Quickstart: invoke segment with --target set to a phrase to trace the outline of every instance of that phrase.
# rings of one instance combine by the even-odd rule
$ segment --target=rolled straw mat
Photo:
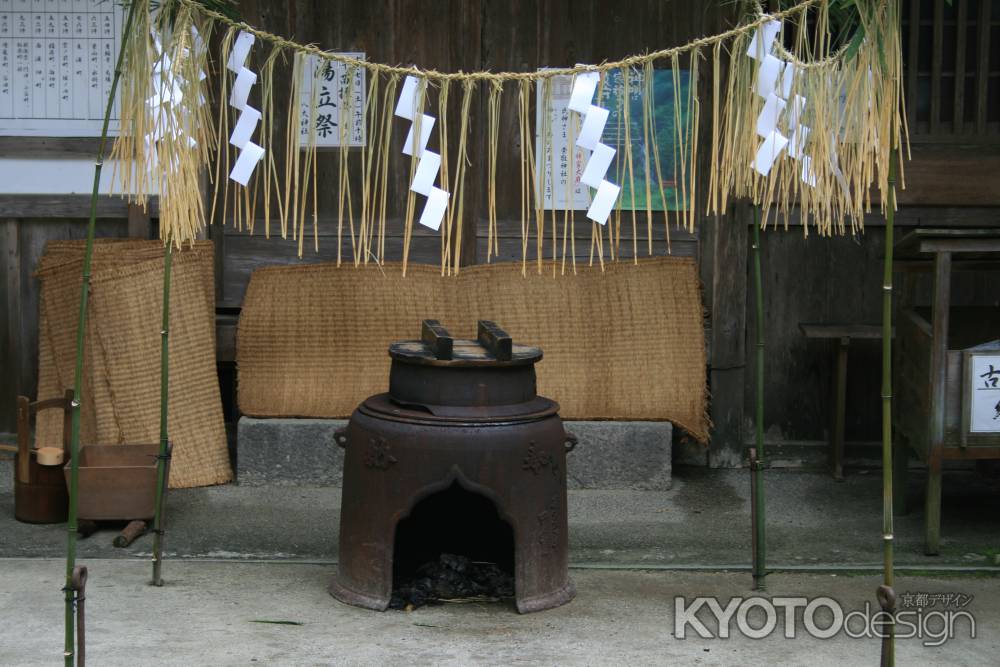
[[[81,407],[81,442],[124,443],[157,442],[159,429],[159,372],[163,266],[163,246],[159,241],[99,240],[94,248],[85,352],[83,401]],[[212,242],[200,242],[174,254],[171,301],[169,436],[174,444],[170,487],[179,488],[227,482],[231,478],[217,376],[215,372],[213,254]],[[62,394],[62,387],[72,387],[75,359],[75,341],[84,245],[77,241],[50,241],[37,270],[42,284],[40,310],[39,397]],[[60,442],[62,425],[59,414],[43,421],[41,412],[36,430],[39,442]]]
[[[598,267],[580,269],[578,275],[553,276],[551,270],[522,277],[520,264],[481,265],[464,268],[458,277],[442,278],[437,267],[410,264],[405,279],[396,264],[356,269],[325,264],[263,268],[252,275],[243,304],[237,338],[238,398],[242,413],[253,416],[346,417],[367,396],[388,390],[389,344],[395,340],[419,338],[422,319],[439,319],[455,337],[474,338],[477,319],[493,319],[518,342],[541,346],[545,356],[537,366],[539,392],[561,403],[561,416],[570,419],[669,420],[703,442],[708,438],[704,329],[697,265],[691,258],[658,258],[608,265],[603,274]]]

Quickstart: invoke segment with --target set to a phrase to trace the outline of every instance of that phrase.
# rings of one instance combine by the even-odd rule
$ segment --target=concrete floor
[[[680,467],[674,470],[674,487],[668,492],[616,491],[570,491],[569,499],[571,563],[583,565],[733,569],[750,565],[749,477],[746,471]],[[320,487],[246,487],[228,486],[172,491],[168,497],[167,554],[184,558],[221,558],[334,562],[339,524],[340,489]],[[841,484],[821,473],[769,471],[766,478],[768,563],[775,567],[832,566],[836,568],[873,567],[881,565],[881,479],[879,473],[852,473]],[[896,560],[900,564],[924,570],[945,567],[997,567],[1000,550],[1000,483],[970,471],[956,471],[945,475],[941,555],[933,557],[923,555],[922,473],[912,472],[910,495],[916,510],[896,520]],[[13,520],[12,472],[9,460],[0,460],[0,557],[61,557],[65,548],[65,526],[29,526]],[[110,545],[115,532],[109,528],[80,542],[80,555],[90,558],[147,557],[152,541],[146,536],[124,551]]]
[[[727,639],[674,636],[674,596],[715,595],[724,607],[733,596],[749,596],[745,575],[711,573],[572,570],[579,597],[564,607],[522,617],[504,604],[456,604],[381,613],[352,608],[334,601],[325,590],[332,566],[298,564],[176,561],[166,565],[167,584],[162,588],[148,587],[149,563],[130,560],[92,560],[87,595],[87,656],[91,663],[108,667],[142,665],[538,665],[876,665],[879,657],[880,640],[839,634],[829,640],[807,636],[801,618],[796,619],[794,639],[785,639],[783,620],[772,635],[754,640],[735,632]],[[62,651],[61,560],[6,560],[0,568],[0,665],[57,665]],[[994,664],[1000,645],[1000,580],[899,578],[897,589],[932,593],[964,593],[976,596],[966,608],[976,619],[976,639],[970,639],[968,625],[958,625],[956,636],[938,647],[924,647],[919,639],[897,640],[898,665],[945,664],[953,666]],[[770,586],[772,595],[827,595],[853,611],[863,609],[878,582],[875,576],[774,574]],[[263,623],[259,621],[285,621],[301,625]],[[717,624],[706,622],[707,630],[716,632]]]
[[[151,539],[147,535],[125,550],[110,546],[115,530],[108,528],[80,542],[80,560],[91,568],[88,590],[88,650],[93,665],[381,664],[403,660],[408,664],[876,664],[879,641],[840,636],[824,641],[805,636],[800,618],[792,641],[775,633],[764,640],[673,638],[674,596],[717,595],[723,608],[732,596],[750,596],[749,483],[747,471],[675,468],[674,486],[669,492],[581,491],[570,492],[571,561],[579,597],[565,608],[523,617],[501,604],[463,604],[381,614],[345,607],[326,595],[326,583],[335,571],[340,492],[336,488],[227,486],[170,492],[164,589],[148,588]],[[818,472],[768,471],[769,594],[830,595],[851,610],[873,601],[881,557],[881,481],[878,473],[853,473],[841,484]],[[975,596],[968,609],[977,619],[977,639],[957,638],[936,649],[914,640],[900,641],[900,664],[991,664],[1000,648],[999,497],[996,480],[959,470],[945,476],[942,555],[924,557],[922,510],[896,520],[898,591],[964,593]],[[32,526],[14,522],[11,461],[0,460],[0,634],[0,665],[54,664],[62,653],[62,585],[65,526]],[[923,479],[915,472],[909,495],[918,502]],[[294,621],[303,625],[266,624],[256,620]]]

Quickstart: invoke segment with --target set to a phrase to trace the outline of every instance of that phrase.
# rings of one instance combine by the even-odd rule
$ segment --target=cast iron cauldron
[[[478,340],[454,340],[435,319],[423,322],[422,339],[393,343],[388,350],[392,360],[388,393],[371,396],[355,410],[346,428],[336,432],[337,443],[346,449],[342,501],[338,574],[330,585],[331,595],[346,603],[378,610],[387,609],[392,591],[395,529],[420,500],[456,484],[493,502],[500,517],[513,528],[515,597],[519,613],[548,609],[568,602],[576,594],[567,572],[566,454],[576,445],[576,438],[565,432],[555,401],[537,395],[534,364],[543,358],[540,348],[513,344],[509,335],[492,322],[479,321]]]

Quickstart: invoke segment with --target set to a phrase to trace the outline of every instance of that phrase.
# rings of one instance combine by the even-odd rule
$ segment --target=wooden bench
[[[862,324],[818,323],[800,323],[799,328],[807,339],[833,340],[837,341],[833,390],[834,398],[830,432],[831,434],[828,460],[831,473],[836,480],[840,481],[844,480],[843,471],[846,407],[846,386],[848,353],[851,339],[882,339],[882,325]]]

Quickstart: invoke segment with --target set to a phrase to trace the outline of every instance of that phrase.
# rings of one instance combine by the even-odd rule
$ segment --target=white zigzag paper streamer
[[[436,120],[433,116],[416,112],[417,98],[420,82],[417,77],[406,76],[394,113],[396,116],[412,121],[401,152],[419,160],[410,188],[413,192],[428,197],[419,219],[420,224],[436,231],[440,229],[441,222],[447,209],[450,194],[434,185],[441,165],[441,156],[426,147]],[[415,135],[419,124],[419,136]]]
[[[600,142],[608,117],[609,111],[592,103],[600,78],[599,72],[584,72],[576,76],[568,105],[569,109],[583,115],[580,132],[575,145],[591,151],[579,182],[597,189],[587,213],[587,217],[601,225],[605,225],[620,192],[620,187],[604,179],[617,150]]]
[[[228,103],[241,111],[230,138],[229,143],[239,148],[240,152],[228,177],[241,185],[246,186],[256,166],[265,153],[265,149],[253,142],[251,138],[261,118],[261,112],[246,103],[252,86],[256,83],[257,75],[245,66],[248,57],[255,40],[254,34],[241,31],[234,41],[226,67],[236,75]]]
[[[807,100],[798,94],[793,95],[793,83],[800,69],[793,63],[785,62],[771,54],[771,50],[781,28],[781,21],[772,20],[758,27],[745,54],[759,61],[759,68],[754,90],[766,100],[756,124],[757,134],[763,138],[751,166],[763,176],[767,176],[784,149],[791,158],[802,161],[801,181],[813,188],[816,182],[811,159],[804,151],[810,128],[800,123]],[[789,139],[778,130],[778,121],[787,109]]]
[[[151,89],[152,93],[146,102],[153,120],[150,131],[144,138],[149,159],[151,165],[157,165],[158,159],[156,143],[168,133],[185,132],[186,124],[181,122],[180,113],[183,99],[182,74],[176,74],[173,62],[169,54],[163,52],[162,43],[158,33],[153,29],[151,33],[155,58],[152,75]],[[196,28],[191,26],[192,45],[196,54],[202,50],[204,43]],[[189,136],[187,140],[190,147],[197,147],[197,139]],[[169,166],[171,171],[176,170],[179,160],[175,157]],[[199,81],[206,79],[205,71],[199,71]]]

